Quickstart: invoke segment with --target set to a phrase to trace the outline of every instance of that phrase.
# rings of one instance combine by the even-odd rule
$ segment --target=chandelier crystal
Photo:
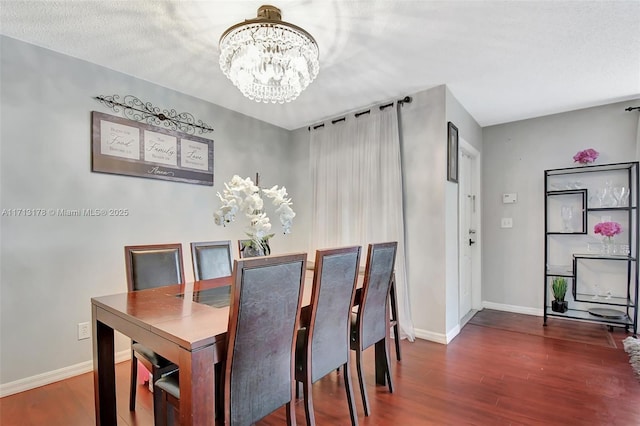
[[[318,47],[313,37],[303,29],[281,20],[281,10],[273,6],[266,5],[259,7],[256,19],[246,20],[227,29],[220,38],[220,66],[223,72],[247,98],[260,102],[283,103],[293,101],[317,76],[319,69],[319,54]]]

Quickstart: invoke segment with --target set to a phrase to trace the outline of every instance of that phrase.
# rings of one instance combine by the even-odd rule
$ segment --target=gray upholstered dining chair
[[[190,243],[194,276],[196,281],[228,276],[232,275],[232,263],[233,259],[230,239],[222,241],[194,242]]]
[[[313,405],[312,384],[342,366],[349,411],[352,425],[358,425],[357,414],[351,382],[350,343],[351,309],[353,305],[357,283],[361,246],[339,248],[316,251],[312,294],[310,305],[303,308],[301,318],[301,328],[298,332],[296,352],[296,382],[302,382],[307,425],[315,425]]]
[[[223,394],[224,422],[228,425],[250,425],[285,405],[287,425],[295,425],[294,353],[301,307],[306,265],[306,252],[279,256],[259,257],[234,261],[234,267],[231,291],[226,357],[223,370],[224,379],[215,382],[224,384],[215,390],[216,395]],[[179,404],[179,370],[155,381],[154,391],[160,398],[162,406],[159,423],[163,425],[173,418]]]
[[[363,372],[362,363],[363,351],[373,345],[383,346],[384,350],[375,349],[377,353],[384,355],[384,371],[390,392],[393,393],[393,387],[389,362],[389,341],[390,331],[389,306],[388,302],[397,249],[397,241],[384,243],[369,244],[364,279],[357,313],[352,313],[351,326],[351,349],[356,351],[356,366],[364,408],[365,416],[369,415],[370,411]]]
[[[184,283],[184,273],[182,251],[182,245],[178,243],[165,244],[124,246],[128,292],[180,283]],[[138,359],[151,373],[152,383],[164,375],[177,369],[176,365],[139,343],[132,341],[131,377],[130,388],[130,410],[135,411],[137,383],[137,373]],[[154,394],[154,416],[159,410],[159,398]]]

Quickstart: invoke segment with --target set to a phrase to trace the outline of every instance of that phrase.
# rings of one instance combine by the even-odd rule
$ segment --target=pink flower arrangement
[[[602,222],[595,225],[594,230],[595,233],[610,238],[620,233],[621,233],[622,229],[619,223],[615,222]]]
[[[579,152],[573,156],[573,161],[582,164],[588,164],[594,162],[598,158],[599,154],[596,150],[590,148]]]

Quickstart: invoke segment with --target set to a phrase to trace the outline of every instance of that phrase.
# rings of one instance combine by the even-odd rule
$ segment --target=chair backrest
[[[242,239],[238,241],[238,250],[240,259],[247,258],[262,256],[267,256],[271,254],[270,247],[268,241],[266,244],[266,249],[258,249],[254,247],[255,244],[253,240],[249,239]]]
[[[361,249],[359,246],[341,248],[316,251],[313,287],[310,306],[311,311],[307,333],[307,340],[310,344],[311,376],[312,383],[318,380],[345,363],[350,355],[350,344],[351,308],[353,304],[356,289]]]
[[[179,242],[169,244],[145,245],[128,246],[124,246],[128,290],[133,291],[163,286],[167,285],[184,283],[184,273],[182,251],[182,246]]]
[[[235,260],[231,293],[229,324],[227,335],[227,355],[225,369],[225,424],[250,425],[284,405],[292,402],[295,398],[294,379],[294,352],[306,267],[306,253]]]
[[[384,338],[389,329],[388,308],[387,302],[394,268],[397,248],[397,242],[389,242],[385,243],[369,244],[362,294],[359,306],[356,325],[358,329],[360,338],[360,346],[363,350]]]
[[[194,278],[197,281],[227,276],[231,276],[232,272],[232,252],[230,239],[223,241],[197,242],[190,242],[191,249]]]

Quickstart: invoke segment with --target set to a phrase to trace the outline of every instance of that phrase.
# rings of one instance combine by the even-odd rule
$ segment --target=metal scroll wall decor
[[[123,117],[136,121],[143,122],[152,125],[163,126],[169,129],[180,131],[189,134],[195,134],[196,130],[201,134],[213,132],[213,128],[201,120],[196,120],[192,114],[187,112],[178,113],[175,109],[161,109],[148,102],[144,102],[135,96],[131,95],[125,95],[120,102],[120,95],[115,95],[111,96],[97,96],[94,98],[110,108],[115,112],[122,113]]]

